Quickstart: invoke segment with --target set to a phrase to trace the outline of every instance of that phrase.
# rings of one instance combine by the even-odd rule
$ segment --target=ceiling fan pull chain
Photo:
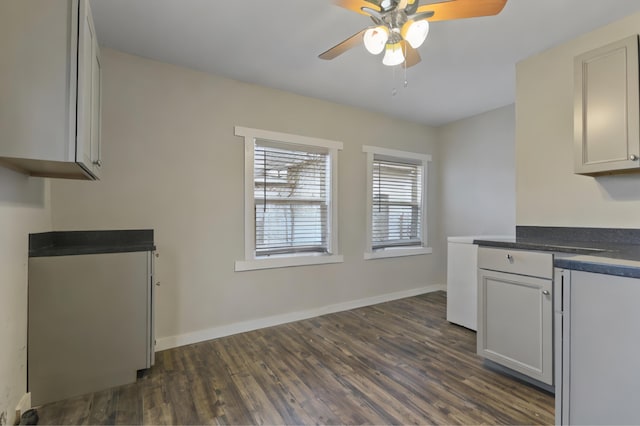
[[[395,77],[396,72],[396,68],[394,67],[392,67],[392,90],[391,92],[392,96],[396,96],[397,95],[396,82],[396,75]]]
[[[406,59],[406,55],[405,58],[404,75],[404,84],[403,82],[404,88],[406,88],[408,87],[407,72]]]

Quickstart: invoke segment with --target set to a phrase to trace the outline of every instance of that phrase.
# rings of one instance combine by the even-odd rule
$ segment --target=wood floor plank
[[[172,406],[167,400],[164,395],[164,391],[161,384],[150,384],[141,388],[143,404],[142,409],[144,423],[147,424],[159,425],[176,424],[175,413]]]
[[[93,399],[93,394],[89,394],[71,398],[67,400],[64,408],[60,413],[59,424],[76,424],[80,425],[89,424],[91,406]]]
[[[263,336],[259,336],[249,339],[247,334],[243,335],[245,339],[244,344],[255,348],[258,356],[254,358],[252,365],[255,369],[253,375],[260,386],[270,398],[272,403],[278,411],[286,424],[307,424],[314,421],[304,410],[296,409],[299,407],[289,388],[289,384],[282,380],[282,376],[279,372],[280,361],[272,356],[267,339]]]
[[[299,374],[299,372],[308,372],[310,367],[304,360],[307,355],[301,352],[292,352],[289,348],[296,347],[295,340],[291,338],[293,334],[288,328],[279,339],[270,340],[270,365],[275,366],[280,374],[281,379],[285,382],[293,403],[297,403],[302,411],[312,420],[304,424],[340,424],[335,413],[324,400],[334,398],[345,397],[344,392],[339,392],[330,396],[325,394],[317,376],[310,377],[306,374]]]
[[[203,349],[208,355],[207,362],[215,382],[216,402],[216,408],[218,412],[218,419],[224,424],[251,424],[251,414],[243,402],[242,396],[232,379],[233,374],[230,367],[224,360],[226,349],[227,339],[220,339],[202,343]]]
[[[116,410],[119,392],[117,388],[113,388],[94,393],[90,412],[90,416],[88,420],[88,424],[95,425],[103,425],[114,424],[116,421]]]
[[[115,421],[112,423],[119,424],[141,424],[143,420],[142,403],[142,399],[139,391],[135,384],[128,385],[122,386],[117,389],[118,398],[116,405]]]
[[[342,413],[342,418],[336,423],[345,423],[356,424],[361,423],[368,419],[377,419],[371,423],[383,423],[382,419],[377,416],[371,409],[364,404],[348,389],[343,387],[340,381],[341,372],[331,368],[317,357],[313,355],[313,347],[307,347],[301,352],[300,369],[295,369],[295,374],[299,374],[301,382],[312,384],[314,398],[330,409],[331,413]],[[287,327],[291,330],[288,334],[297,335],[294,324]],[[323,352],[322,356],[327,360],[327,354]],[[298,344],[304,344],[305,341],[298,340]],[[290,360],[295,357],[288,356],[286,359]],[[280,340],[271,338],[274,342]]]
[[[268,328],[168,350],[156,354],[156,365],[144,373],[136,383],[39,407],[40,424],[214,424],[218,425],[237,424],[554,424],[554,395],[486,367],[476,353],[475,332],[446,322],[446,292],[436,292]]]

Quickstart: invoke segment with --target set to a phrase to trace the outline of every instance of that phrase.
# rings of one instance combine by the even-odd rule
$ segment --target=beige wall
[[[49,204],[49,188],[46,180],[39,178],[30,178],[0,166],[0,389],[0,424],[12,424],[16,406],[26,391],[27,293],[28,233],[43,232],[51,229],[51,218]]]
[[[438,141],[441,160],[441,217],[446,236],[489,235],[513,235],[515,231],[515,111],[514,104],[503,107],[445,125],[438,129]]]
[[[516,147],[517,195],[516,221],[518,225],[574,226],[636,228],[640,227],[640,174],[596,177],[573,175],[573,58],[578,54],[640,32],[640,14],[636,14],[520,62],[517,66],[516,125]]]
[[[299,312],[317,312],[325,307],[443,283],[445,273],[438,217],[438,177],[439,158],[435,155],[429,171],[429,239],[434,251],[432,255],[364,261],[365,221],[365,157],[361,145],[374,145],[434,155],[435,131],[427,127],[352,108],[240,82],[104,49],[103,116],[104,173],[101,182],[53,181],[52,186],[52,209],[54,230],[83,229],[154,228],[160,256],[157,269],[161,284],[157,301],[157,333],[161,348],[213,335],[220,326],[228,331],[238,324],[260,326],[262,319]],[[243,139],[233,135],[235,125],[342,141],[345,145],[339,156],[339,237],[344,263],[234,273],[234,262],[243,257]]]

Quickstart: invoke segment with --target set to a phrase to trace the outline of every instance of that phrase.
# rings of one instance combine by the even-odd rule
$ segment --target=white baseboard
[[[32,408],[31,405],[31,393],[27,391],[21,398],[15,410],[15,419],[14,424],[18,424],[23,413]]]
[[[436,291],[446,291],[446,284],[436,284],[423,287],[361,299],[335,304],[309,310],[295,312],[236,323],[197,331],[183,334],[160,338],[156,339],[156,351],[159,351],[240,333],[287,323],[315,317],[328,314],[377,304]]]

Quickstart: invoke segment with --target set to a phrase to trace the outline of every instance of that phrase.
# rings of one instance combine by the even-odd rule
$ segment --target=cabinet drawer
[[[553,254],[550,253],[508,249],[480,247],[478,253],[478,267],[482,269],[486,269],[530,276],[551,279],[553,275]]]

